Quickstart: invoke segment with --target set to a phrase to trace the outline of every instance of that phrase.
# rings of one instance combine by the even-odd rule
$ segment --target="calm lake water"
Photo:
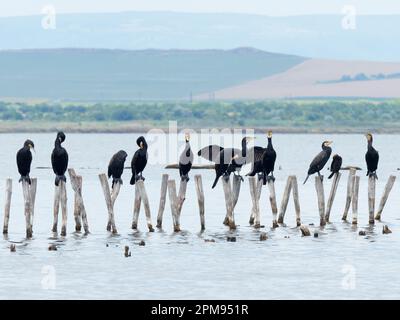
[[[109,159],[118,149],[125,149],[129,153],[128,165],[135,149],[136,134],[67,134],[65,145],[70,155],[70,166],[83,176],[83,193],[91,233],[86,236],[74,233],[73,206],[73,192],[68,182],[68,228],[66,237],[52,237],[54,179],[52,170],[35,168],[49,166],[55,134],[1,134],[0,181],[0,206],[4,208],[4,187],[6,178],[13,177],[13,188],[9,236],[0,240],[0,299],[277,299],[330,298],[347,299],[359,298],[363,299],[400,298],[400,196],[400,183],[396,181],[382,216],[383,222],[368,228],[367,183],[364,169],[361,173],[358,228],[341,221],[347,184],[347,173],[343,174],[331,215],[332,223],[320,231],[317,202],[313,179],[302,185],[309,163],[317,153],[323,140],[334,140],[333,149],[343,157],[343,165],[357,165],[365,169],[364,157],[367,142],[363,135],[274,135],[274,145],[278,155],[275,174],[278,206],[281,200],[287,176],[294,173],[298,177],[302,222],[320,233],[318,238],[301,236],[301,232],[296,228],[293,202],[290,200],[285,220],[288,226],[270,230],[272,216],[266,188],[261,195],[261,223],[266,227],[258,231],[248,226],[251,202],[247,179],[243,185],[235,213],[238,229],[231,233],[222,223],[225,213],[222,184],[211,190],[214,174],[212,170],[195,171],[202,173],[205,193],[206,231],[201,234],[197,202],[192,171],[181,219],[182,232],[174,235],[168,199],[164,216],[164,231],[147,232],[143,210],[139,218],[139,233],[130,229],[132,219],[134,188],[129,185],[130,173],[128,169],[123,175],[124,183],[115,206],[116,220],[119,235],[113,236],[106,231],[107,213],[98,174],[106,171]],[[26,138],[33,139],[36,147],[31,175],[38,178],[33,239],[26,241],[21,187],[17,182],[19,177],[16,169],[15,154]],[[378,173],[377,194],[378,203],[388,177],[400,166],[399,135],[375,135],[375,145],[381,157]],[[178,170],[164,170],[162,164],[150,164],[144,172],[154,226],[158,209],[161,175],[165,172],[178,179]],[[394,232],[388,235],[381,234],[384,223]],[[124,245],[129,245],[132,257],[124,257]],[[257,145],[266,145],[265,136],[257,136]],[[260,232],[268,232],[268,241],[259,241]],[[226,237],[233,234],[237,236],[237,242],[227,242]],[[331,182],[325,179],[325,191],[328,195]],[[47,251],[50,244],[56,244],[58,251]],[[10,252],[10,243],[16,243],[16,252]],[[367,230],[367,236],[358,236],[359,230]],[[142,239],[147,243],[144,247],[138,245]],[[197,150],[198,144],[194,140],[193,149]],[[215,239],[214,244],[204,239]]]

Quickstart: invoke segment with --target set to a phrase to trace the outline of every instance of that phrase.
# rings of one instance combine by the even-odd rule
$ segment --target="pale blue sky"
[[[254,13],[275,16],[327,13],[334,14],[340,14],[344,5],[355,5],[358,14],[400,14],[400,0],[284,0],[176,0],[1,0],[0,5],[0,16],[6,16],[29,15],[40,14],[43,6],[50,4],[54,6],[58,13],[75,12],[107,12],[130,11],[173,11],[196,12],[221,12]]]

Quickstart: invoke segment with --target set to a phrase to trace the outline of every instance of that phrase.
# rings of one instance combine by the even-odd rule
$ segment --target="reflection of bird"
[[[55,181],[55,185],[58,186],[60,181],[61,180],[65,182],[66,182],[65,172],[66,172],[68,165],[68,155],[67,151],[60,145],[65,141],[65,134],[62,132],[58,132],[57,135],[55,142],[55,146],[52,153],[51,158],[52,166],[53,170],[56,175]]]
[[[260,178],[264,179],[262,180],[264,185],[270,177],[274,181],[275,179],[273,175],[274,168],[276,159],[276,153],[273,147],[272,142],[272,131],[269,131],[267,135],[268,139],[268,143],[267,148],[257,147],[252,148],[250,154],[253,152],[252,171],[247,175],[253,176],[257,173],[261,173]],[[268,175],[271,173],[271,176]]]
[[[112,189],[114,186],[114,184],[118,183],[123,184],[123,182],[121,178],[124,168],[124,164],[127,157],[127,153],[123,150],[121,150],[114,154],[109,163],[108,168],[108,178],[112,177]]]
[[[322,144],[322,150],[313,160],[310,165],[308,172],[308,174],[303,184],[305,184],[309,177],[311,175],[317,172],[322,181],[322,177],[320,173],[320,172],[328,161],[332,151],[330,145],[333,141],[324,141]]]
[[[131,163],[132,177],[130,181],[130,185],[134,185],[136,181],[140,180],[144,180],[146,179],[142,176],[142,172],[146,166],[148,154],[147,151],[148,146],[146,141],[144,137],[140,136],[137,140],[136,142],[139,147],[139,148],[135,153],[132,159]]]
[[[236,148],[223,148],[217,145],[210,145],[205,147],[198,151],[198,155],[210,161],[215,163],[215,170],[216,176],[212,188],[215,187],[220,177],[223,175],[227,178],[229,178],[230,173],[235,172],[239,175],[240,169],[246,162],[248,154],[247,145],[249,141],[254,138],[248,137],[244,137],[241,142],[242,148],[241,150]]]
[[[31,185],[31,181],[29,175],[31,167],[32,157],[31,149],[32,150],[34,150],[34,143],[30,140],[26,140],[24,143],[23,147],[17,152],[16,157],[18,171],[21,176],[19,180],[19,182],[23,181],[27,181]]]
[[[188,133],[186,134],[185,135],[185,148],[181,154],[180,156],[179,163],[179,171],[181,178],[182,181],[189,181],[189,177],[188,174],[191,169],[194,157],[191,148],[189,140],[190,140],[190,134]]]
[[[341,168],[342,163],[342,159],[339,155],[335,154],[332,159],[332,162],[330,168],[331,173],[328,178],[329,179],[330,179],[334,176],[333,175],[338,173]]]
[[[365,158],[367,165],[367,176],[373,176],[377,178],[376,172],[378,165],[379,159],[379,155],[378,151],[374,149],[372,145],[373,141],[373,138],[371,133],[367,133],[366,136],[368,143],[367,151],[365,157]]]

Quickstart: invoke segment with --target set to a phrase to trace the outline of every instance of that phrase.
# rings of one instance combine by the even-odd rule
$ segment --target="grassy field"
[[[163,128],[168,128],[168,121],[177,121],[178,127],[205,128],[218,128],[245,127],[263,130],[269,127],[281,132],[362,132],[366,130],[372,130],[376,132],[400,132],[400,100],[270,100],[266,101],[228,102],[145,102],[115,103],[85,103],[71,102],[65,103],[35,102],[0,102],[0,132],[53,131],[60,129],[78,132],[134,132],[143,131],[154,127]]]

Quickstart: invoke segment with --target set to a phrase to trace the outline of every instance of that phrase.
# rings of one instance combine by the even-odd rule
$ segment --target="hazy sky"
[[[400,0],[284,0],[170,0],[1,0],[0,5],[0,16],[32,15],[41,13],[41,9],[46,5],[53,5],[58,13],[73,12],[106,12],[131,11],[173,11],[196,12],[224,12],[253,13],[278,16],[291,15],[325,13],[341,14],[342,8],[346,5],[351,5],[355,6],[358,14],[389,14],[400,13]]]

